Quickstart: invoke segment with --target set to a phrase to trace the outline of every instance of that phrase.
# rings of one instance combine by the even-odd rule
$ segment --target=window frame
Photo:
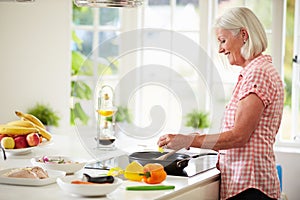
[[[280,42],[273,42],[271,52],[273,59],[274,66],[277,68],[283,80],[284,74],[284,59],[285,37],[285,33],[286,25],[285,21],[286,15],[286,10],[287,0],[278,0],[276,1],[272,1],[272,28],[271,32],[272,36],[272,41],[282,41]],[[94,11],[94,26],[83,26],[73,25],[73,30],[79,29],[82,30],[93,30],[94,34],[93,49],[98,46],[99,40],[97,40],[99,31],[103,30],[108,31],[120,31],[120,33],[143,27],[143,18],[145,14],[145,7],[140,7],[142,8],[125,9],[120,12],[120,18],[121,24],[119,28],[99,27],[99,9]],[[214,19],[217,15],[218,0],[213,0],[209,1],[205,0],[199,0],[200,24],[201,30],[199,27],[199,43],[202,48],[206,50],[209,56],[213,56],[215,52],[210,43],[212,35],[211,31]],[[277,138],[276,145],[281,146],[293,146],[300,147],[300,143],[296,143],[293,141],[284,141],[280,138],[281,130],[280,131]],[[170,0],[171,9],[174,9],[176,0]],[[119,72],[121,76],[126,73],[126,69],[124,72],[120,66]],[[182,32],[180,30],[172,29],[173,24],[171,21],[171,30]],[[295,55],[299,55],[299,48],[295,51]],[[299,5],[300,0],[296,0],[295,6]],[[296,123],[297,118],[293,118],[293,123]],[[210,82],[212,85],[221,83]],[[299,95],[300,89],[297,89],[297,94]],[[291,133],[295,137],[295,131]],[[97,51],[92,53],[98,55]],[[95,72],[97,71],[97,67],[95,65]],[[291,106],[298,106],[295,103]],[[148,0],[145,0],[145,4],[147,4]],[[171,10],[171,19],[173,14]],[[92,78],[96,80],[97,76]],[[295,20],[295,27],[297,23]],[[297,42],[296,34],[295,36]],[[95,123],[95,121],[91,123]]]
[[[291,107],[292,113],[291,134],[291,140],[295,140],[292,142],[296,143],[296,146],[300,145],[300,133],[299,124],[296,122],[299,122],[300,108],[300,59],[298,58],[300,55],[300,24],[299,26],[300,20],[300,16],[296,13],[300,13],[300,0],[295,0],[295,4],[294,33],[294,48],[293,53],[292,76],[292,103]]]

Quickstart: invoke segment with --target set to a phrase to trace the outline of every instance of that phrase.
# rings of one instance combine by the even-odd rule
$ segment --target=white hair
[[[263,26],[255,14],[249,9],[245,7],[238,7],[230,9],[217,19],[215,24],[215,28],[219,28],[229,30],[236,36],[240,32],[242,28],[245,28],[248,34],[248,39],[244,45],[242,46],[241,51],[242,56],[246,59],[250,59],[258,55],[266,50],[268,44],[265,30]]]

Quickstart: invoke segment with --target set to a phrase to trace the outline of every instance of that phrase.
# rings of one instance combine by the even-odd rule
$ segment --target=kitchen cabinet
[[[185,192],[177,196],[169,199],[173,200],[192,199],[203,200],[218,200],[219,198],[219,180],[216,180],[210,183],[206,183],[197,187],[198,188],[188,190]],[[162,199],[166,199],[164,198],[159,198]]]
[[[196,184],[192,187],[191,188],[189,187],[182,189],[184,191],[178,191],[177,193],[175,192],[166,197],[159,198],[157,199],[164,200],[162,199],[179,200],[186,199],[193,200],[191,199],[204,200],[218,200],[219,198],[219,178],[217,175],[217,177],[210,179],[202,183],[198,184]]]

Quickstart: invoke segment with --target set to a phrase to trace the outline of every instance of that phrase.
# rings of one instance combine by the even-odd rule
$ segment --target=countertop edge
[[[164,195],[157,198],[155,199],[158,200],[163,200],[170,199],[177,196],[177,195],[182,194],[206,185],[210,183],[212,183],[219,180],[220,178],[220,173],[218,169],[214,168],[200,174],[196,175],[190,179],[193,183],[189,183],[188,186],[184,187],[167,194],[164,194]]]

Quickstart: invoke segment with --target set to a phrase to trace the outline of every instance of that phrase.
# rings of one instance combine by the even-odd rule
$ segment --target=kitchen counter
[[[129,191],[125,190],[125,186],[144,185],[144,183],[130,181],[124,180],[123,184],[118,189],[104,197],[92,198],[94,199],[116,199],[120,200],[125,199],[135,200],[148,199],[183,199],[187,198],[192,199],[218,199],[219,187],[219,171],[214,168],[191,177],[168,176],[167,178],[162,184],[175,186],[175,190],[147,191]],[[46,145],[33,149],[30,153],[23,155],[14,155],[7,153],[8,160],[4,161],[1,157],[0,166],[0,170],[8,168],[32,166],[30,162],[30,158],[45,155],[62,155],[74,157],[90,162],[94,162],[99,160],[90,154],[88,149],[84,148],[81,144],[80,140],[75,133],[71,133],[67,134],[53,134],[53,140]],[[0,184],[0,193],[1,199],[18,200],[24,197],[32,199],[30,200],[51,199],[68,200],[75,199],[82,200],[91,198],[84,197],[72,196],[63,192],[56,183],[48,185],[36,187],[26,186],[20,186]],[[115,151],[116,156],[121,155],[125,151],[119,151]],[[77,173],[83,173],[81,171]]]

